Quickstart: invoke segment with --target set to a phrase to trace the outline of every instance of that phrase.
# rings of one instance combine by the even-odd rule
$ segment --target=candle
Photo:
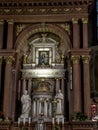
[[[31,118],[29,116],[29,125],[31,122]]]
[[[25,117],[23,120],[24,126],[25,124]]]
[[[18,126],[20,123],[20,118],[18,118]]]
[[[52,124],[54,124],[54,118],[52,118]]]

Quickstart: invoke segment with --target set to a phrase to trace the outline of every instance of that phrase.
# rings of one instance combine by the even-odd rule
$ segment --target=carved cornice
[[[54,0],[50,1],[51,0],[43,0],[45,1],[36,0],[38,1],[34,0],[22,0],[20,3],[20,0],[15,1],[11,0],[7,0],[7,2],[4,0],[0,0],[0,15],[33,15],[40,14],[38,15],[45,14],[60,14],[73,13],[73,11],[78,13],[88,12],[88,6],[93,4],[93,0],[66,0],[68,1],[64,0],[57,0],[59,1]]]
[[[65,0],[61,0],[63,1],[59,0],[58,1],[54,0],[50,1],[51,0],[43,0],[45,1],[37,0],[38,1],[34,0],[21,0],[23,1],[18,0],[16,1],[10,0],[4,1],[6,0],[0,0],[0,6],[3,7],[25,7],[30,6],[28,7],[33,6],[60,6],[67,5],[71,6],[76,5],[89,5],[94,1],[92,0],[78,0],[80,1],[76,0],[66,0],[68,1]]]
[[[5,8],[0,8],[0,15],[36,15],[40,14],[38,15],[53,14],[66,14],[70,13],[68,14],[73,13],[84,13],[88,12],[88,11],[87,7],[82,7],[82,9],[77,7],[67,7],[69,6],[65,7],[67,6],[57,7],[53,7],[53,8],[49,6],[48,8],[46,7],[40,7],[36,8],[34,7],[30,8],[32,7],[20,8],[22,7],[14,8],[7,8],[3,9]]]

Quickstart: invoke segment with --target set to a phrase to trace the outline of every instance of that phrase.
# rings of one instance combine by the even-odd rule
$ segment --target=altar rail
[[[64,125],[60,124],[58,125],[60,126],[58,130],[98,130],[98,122],[87,121],[83,122],[84,121],[79,122],[75,121],[73,122],[65,122]],[[26,125],[22,124],[18,125],[18,123],[16,122],[0,122],[0,130],[37,130],[35,129],[37,122],[29,124],[24,124]],[[55,127],[50,123],[47,122],[45,125],[45,129],[43,130],[56,130],[52,128]],[[55,126],[57,125],[56,123]]]

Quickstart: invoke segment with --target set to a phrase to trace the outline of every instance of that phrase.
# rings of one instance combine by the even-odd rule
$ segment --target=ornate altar
[[[64,55],[64,51],[63,53],[61,49],[60,51],[60,43],[57,42],[53,39],[47,36],[47,34],[41,34],[41,37],[33,40],[28,43],[26,52],[24,52],[22,57],[23,59],[22,65],[23,67],[21,70],[21,76],[23,80],[22,91],[24,92],[25,89],[27,89],[32,98],[32,105],[30,118],[31,116],[32,120],[32,121],[36,121],[39,119],[40,115],[43,115],[44,121],[49,122],[51,122],[54,114],[53,101],[55,96],[59,89],[64,93],[64,83],[65,75],[64,60],[65,56]],[[63,103],[63,112],[64,110],[64,101]]]

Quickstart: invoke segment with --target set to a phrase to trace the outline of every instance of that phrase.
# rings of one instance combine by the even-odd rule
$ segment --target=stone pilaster
[[[7,56],[9,57],[5,57],[6,64],[5,73],[5,78],[4,91],[4,98],[3,111],[5,115],[5,116],[10,117],[11,117],[11,112],[10,114],[11,110],[11,98],[13,98],[9,95],[11,95],[11,75],[12,63],[14,59],[14,57],[12,56]]]
[[[89,117],[90,100],[90,74],[89,70],[90,72],[89,67],[90,56],[88,55],[82,55],[83,65],[83,76],[84,80],[83,78],[84,82],[84,113],[88,115]]]
[[[73,63],[73,92],[74,100],[73,98],[74,102],[73,100],[74,108],[73,107],[74,112],[82,111],[81,110],[81,91],[80,78],[80,56],[78,55],[73,55],[72,54],[71,59]]]
[[[83,28],[83,48],[88,48],[88,19],[86,18],[82,18]]]

